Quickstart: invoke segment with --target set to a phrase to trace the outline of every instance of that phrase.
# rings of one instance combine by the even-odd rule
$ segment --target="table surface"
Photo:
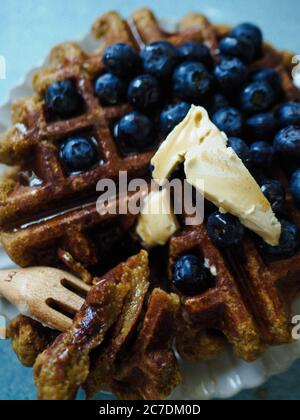
[[[107,3],[99,0],[27,0],[23,2],[19,0],[10,0],[1,4],[0,13],[0,37],[1,41],[0,54],[6,61],[6,80],[0,80],[0,104],[5,101],[11,88],[19,82],[29,69],[36,65],[45,57],[52,46],[62,41],[78,39],[86,33],[97,16],[110,9],[115,9],[127,16],[133,10],[141,5],[149,5],[160,17],[178,19],[185,13],[197,9],[195,0],[175,0],[171,2],[166,0],[126,0],[111,0]],[[296,0],[254,0],[250,2],[245,0],[201,0],[201,12],[206,13],[214,22],[224,22],[234,24],[244,21],[252,21],[258,23],[264,30],[266,38],[279,47],[289,49],[300,54],[300,42],[297,30],[299,26],[300,10],[300,2]],[[35,399],[31,370],[22,368],[10,348],[10,342],[0,341],[0,400],[11,399]],[[242,392],[233,399],[253,400],[257,399],[272,400],[282,399],[289,400],[300,400],[300,395],[300,360],[287,372],[273,378],[261,388]]]

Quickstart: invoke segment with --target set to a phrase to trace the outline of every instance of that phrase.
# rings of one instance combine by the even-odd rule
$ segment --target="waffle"
[[[177,339],[177,349],[184,359],[191,361],[206,360],[214,359],[218,355],[223,352],[226,342],[230,343],[238,357],[247,361],[254,361],[269,345],[278,345],[292,342],[292,313],[291,308],[293,300],[300,289],[300,250],[292,257],[279,260],[270,260],[264,256],[255,238],[250,233],[239,246],[231,250],[220,251],[209,238],[205,223],[200,226],[187,226],[170,240],[170,249],[169,272],[172,277],[174,263],[180,256],[188,254],[195,254],[206,261],[212,272],[213,285],[209,290],[201,295],[193,297],[182,296],[182,313],[180,318]],[[300,212],[293,204],[293,200],[288,191],[286,207],[286,215],[300,228]],[[284,172],[278,174],[278,170],[269,175],[273,179],[279,179],[289,191]]]
[[[75,318],[69,331],[60,335],[37,359],[35,365],[35,379],[40,399],[63,400],[73,399],[80,385],[84,385],[90,398],[96,391],[118,389],[118,395],[122,397],[130,393],[139,394],[141,398],[152,396],[161,399],[168,395],[181,379],[175,356],[171,350],[175,318],[179,304],[178,298],[156,288],[151,294],[145,316],[137,336],[129,350],[125,348],[139,320],[149,285],[149,274],[147,253],[143,250],[139,255],[132,257],[114,269],[98,281],[87,296],[86,302]],[[130,356],[130,365],[125,358],[125,354]],[[122,390],[127,380],[129,385]]]
[[[9,165],[16,165],[20,167],[16,175],[6,178],[1,187],[0,208],[0,225],[2,229],[1,240],[8,254],[18,265],[25,266],[36,264],[55,264],[58,244],[72,254],[75,259],[87,266],[92,266],[98,263],[97,251],[89,232],[111,221],[122,225],[121,230],[132,225],[132,218],[128,216],[116,222],[114,216],[97,217],[95,204],[85,205],[93,201],[90,196],[95,194],[96,183],[103,178],[117,179],[120,171],[127,171],[128,179],[146,176],[153,151],[123,156],[115,143],[111,133],[111,125],[131,109],[128,104],[106,108],[101,106],[93,91],[93,84],[96,77],[105,70],[100,58],[105,47],[116,42],[125,42],[139,49],[146,43],[165,38],[176,45],[188,40],[205,40],[213,50],[216,46],[216,34],[209,22],[200,15],[190,15],[181,22],[179,33],[167,34],[160,29],[154,16],[149,10],[144,9],[135,13],[129,21],[123,21],[117,13],[108,13],[96,21],[93,27],[93,32],[96,38],[101,40],[101,46],[91,54],[87,54],[77,45],[68,43],[57,46],[50,55],[49,62],[50,67],[39,71],[33,76],[34,97],[19,100],[13,106],[13,118],[14,126],[3,137],[0,143],[0,161]],[[65,171],[59,157],[57,144],[69,135],[84,132],[91,133],[98,143],[100,162],[94,169],[82,173],[68,176]],[[51,120],[47,114],[43,98],[48,85],[57,80],[73,79],[85,102],[83,114],[68,120]],[[84,204],[84,209],[77,209]]]
[[[83,275],[89,284],[93,279],[84,267],[93,267],[106,258],[100,235],[107,231],[107,237],[124,237],[136,221],[134,216],[102,216],[97,213],[93,195],[96,183],[103,177],[116,178],[120,170],[127,170],[130,178],[146,176],[149,163],[154,151],[125,157],[120,154],[109,131],[113,122],[130,110],[127,104],[120,107],[101,107],[93,92],[93,81],[104,69],[99,57],[106,46],[116,42],[126,42],[138,49],[151,42],[166,39],[176,45],[188,40],[200,40],[208,45],[215,60],[219,61],[218,40],[230,31],[228,26],[210,24],[206,18],[198,14],[190,14],[179,23],[179,33],[168,33],[161,29],[152,13],[143,8],[125,22],[115,13],[109,13],[95,22],[93,29],[95,37],[104,41],[92,54],[87,54],[74,44],[67,43],[55,48],[50,56],[50,67],[37,73],[32,80],[36,96],[18,101],[13,108],[14,127],[5,135],[0,144],[0,160],[9,165],[18,165],[16,172],[5,179],[1,187],[0,210],[1,240],[11,258],[20,265],[69,263],[69,268]],[[291,320],[290,305],[299,288],[300,254],[277,262],[267,261],[260,252],[255,240],[250,234],[237,250],[220,252],[211,241],[204,225],[185,228],[171,239],[169,265],[170,275],[178,256],[195,252],[213,267],[213,286],[201,296],[189,297],[180,295],[182,309],[177,318],[177,349],[184,359],[193,361],[213,359],[223,351],[228,340],[238,356],[247,361],[255,360],[269,345],[291,342]],[[132,284],[116,289],[123,264],[108,274],[107,280],[112,279],[112,288],[105,289],[106,281],[95,286],[95,296],[102,298],[111,293],[114,303],[112,324],[105,322],[105,333],[91,336],[84,328],[69,348],[70,342],[85,319],[84,311],[89,309],[89,300],[74,322],[72,330],[61,336],[39,356],[34,367],[40,398],[73,399],[79,385],[83,385],[90,397],[98,390],[112,390],[118,397],[126,399],[164,399],[181,379],[171,345],[174,319],[178,306],[176,297],[156,289],[151,295],[141,327],[136,329],[145,294],[135,307],[135,290]],[[92,170],[78,175],[66,176],[58,157],[57,143],[70,134],[82,131],[92,133],[98,142],[101,164]],[[46,88],[52,82],[68,78],[74,80],[85,101],[84,114],[70,120],[49,121],[42,98]],[[299,101],[300,96],[291,79],[291,56],[265,44],[262,58],[253,64],[252,70],[265,66],[272,66],[281,74],[285,99]],[[300,216],[288,195],[287,212],[300,229]],[[64,377],[60,376],[60,356],[66,348],[71,350],[64,366]],[[26,363],[32,362],[37,353],[48,345],[44,340]],[[285,180],[287,175],[276,170],[270,177]],[[75,351],[81,341],[86,345],[83,356]],[[111,311],[102,311],[106,321]],[[62,200],[67,203],[66,208],[61,205]]]

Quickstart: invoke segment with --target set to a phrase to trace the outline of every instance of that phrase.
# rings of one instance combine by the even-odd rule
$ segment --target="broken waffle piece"
[[[147,282],[149,277],[147,252],[143,251],[138,255],[131,258],[126,262],[120,265],[103,277],[91,290],[84,305],[75,318],[72,326],[69,331],[60,335],[52,345],[43,353],[39,356],[35,364],[35,380],[38,390],[38,398],[46,400],[69,400],[75,398],[78,388],[87,380],[90,370],[90,353],[102,344],[111,328],[118,322],[127,299],[134,283]]]
[[[112,380],[116,372],[116,358],[121,349],[125,346],[126,342],[130,339],[139,320],[147,291],[149,287],[149,277],[150,275],[146,255],[144,252],[138,267],[132,270],[131,279],[131,286],[126,298],[121,312],[115,325],[110,333],[110,338],[107,344],[101,347],[99,354],[95,353],[92,357],[89,376],[83,386],[87,394],[87,398],[91,398],[96,392],[111,389]]]
[[[30,318],[21,315],[12,320],[8,327],[7,332],[8,338],[11,339],[12,347],[21,363],[27,367],[32,367],[34,364],[39,354],[43,352],[54,340],[59,333],[43,326]]]
[[[117,368],[112,387],[112,391],[121,399],[128,400],[162,400],[166,399],[181,381],[181,375],[177,361],[173,351],[173,340],[176,328],[176,319],[179,308],[179,300],[177,296],[173,294],[169,294],[159,289],[154,289],[149,299],[145,316],[142,325],[132,349],[129,352],[125,351]]]

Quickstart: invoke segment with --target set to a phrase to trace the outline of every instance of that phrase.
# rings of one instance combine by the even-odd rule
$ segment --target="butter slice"
[[[151,192],[144,200],[142,210],[137,223],[136,231],[146,246],[151,247],[166,244],[171,236],[179,229],[179,225],[171,207],[168,190],[165,189]]]
[[[185,163],[185,170],[187,181],[193,185],[196,189],[203,193],[206,198],[220,208],[221,211],[230,213],[238,217],[242,224],[259,235],[269,244],[274,246],[278,245],[281,232],[281,226],[274,214],[269,202],[262,193],[259,186],[249,172],[232,148],[220,147],[212,148],[208,141],[200,145],[193,148],[187,153]],[[197,181],[202,179],[202,183]]]
[[[182,122],[174,128],[165,141],[161,145],[151,162],[154,168],[153,173],[153,177],[159,185],[163,185],[167,180],[178,165],[184,161],[186,153],[194,146],[201,144],[204,140],[208,140],[216,146],[226,146],[227,142],[227,138],[225,134],[221,132],[217,128],[211,121],[206,110],[203,108],[192,105],[190,111]]]
[[[270,203],[263,194],[259,186],[232,148],[227,147],[227,136],[218,129],[210,120],[207,112],[204,108],[192,106],[187,116],[172,132],[161,146],[151,162],[154,166],[153,177],[161,186],[179,163],[185,161],[185,172],[187,180],[192,185],[210,201],[214,203],[221,211],[230,213],[239,218],[242,224],[259,235],[269,244],[273,246],[278,245],[281,233],[281,225],[273,213]]]

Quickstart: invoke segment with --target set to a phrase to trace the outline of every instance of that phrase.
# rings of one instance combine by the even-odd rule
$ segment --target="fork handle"
[[[27,309],[26,301],[24,301],[24,297],[22,295],[22,289],[20,289],[20,282],[18,274],[19,274],[23,271],[20,269],[12,269],[10,270],[4,270],[0,271],[0,297],[4,298],[8,301],[21,312],[25,314],[25,309]]]
[[[1,270],[0,273],[0,295],[5,298],[7,294],[7,291],[11,289],[11,287],[13,280],[17,273],[21,272],[20,271],[19,269],[13,269],[9,270]]]

